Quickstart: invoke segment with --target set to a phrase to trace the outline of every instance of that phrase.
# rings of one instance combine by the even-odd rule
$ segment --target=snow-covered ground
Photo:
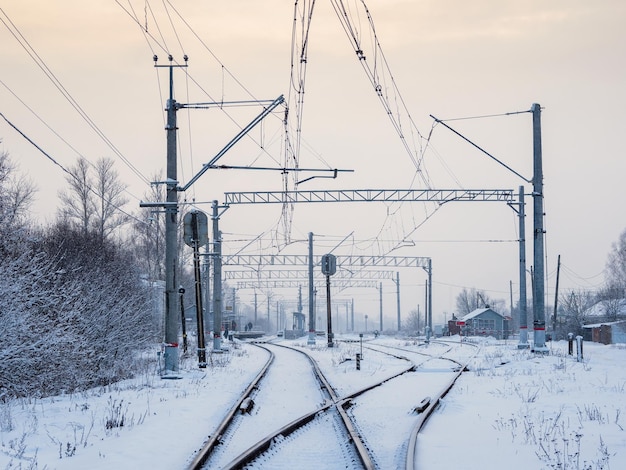
[[[539,357],[525,350],[517,350],[515,342],[482,341],[481,350],[455,388],[447,395],[426,426],[418,442],[418,462],[421,468],[512,469],[626,469],[626,398],[626,347],[585,343],[583,362],[567,355],[567,342],[549,344],[550,354]],[[193,358],[183,367],[181,380],[161,380],[155,368],[132,380],[78,394],[0,403],[0,469],[162,469],[182,468],[266,360],[266,352],[248,345],[243,345],[222,356],[216,355],[213,367],[197,370]],[[329,360],[321,361],[323,369],[336,368],[330,380],[340,388],[348,386],[337,382],[353,379],[355,374],[344,373],[345,363],[336,360],[342,348],[325,349],[318,340],[315,356],[328,355]],[[399,393],[408,393],[399,380],[397,389],[388,386],[389,400]],[[381,364],[366,364],[379,374],[393,375]],[[386,419],[385,407],[381,406],[369,422]],[[405,341],[382,338],[386,343],[393,342],[405,348]],[[316,461],[309,461],[312,469],[316,469]]]

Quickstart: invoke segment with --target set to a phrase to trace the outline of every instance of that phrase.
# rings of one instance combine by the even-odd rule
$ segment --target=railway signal
[[[331,254],[324,254],[321,260],[321,268],[322,272],[326,277],[326,286],[327,308],[327,343],[328,347],[333,347],[332,319],[331,310],[330,276],[334,275],[336,272],[336,257]]]
[[[206,368],[206,352],[204,332],[201,284],[200,267],[199,246],[208,244],[208,219],[205,213],[196,210],[192,210],[185,215],[183,220],[184,224],[184,239],[185,243],[193,248],[194,255],[193,259],[195,283],[197,330],[197,345],[199,368]]]

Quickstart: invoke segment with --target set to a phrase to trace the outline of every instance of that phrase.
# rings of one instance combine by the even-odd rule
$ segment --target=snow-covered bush
[[[61,225],[20,244],[18,250],[14,244],[0,260],[0,329],[3,333],[3,344],[0,350],[0,396],[10,397],[25,396],[43,396],[73,391],[110,383],[133,374],[137,353],[155,340],[155,330],[150,313],[150,299],[130,259],[123,249],[112,244],[99,242],[94,237],[81,235]]]

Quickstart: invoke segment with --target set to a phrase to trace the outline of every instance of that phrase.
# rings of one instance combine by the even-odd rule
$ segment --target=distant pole
[[[561,259],[561,254],[558,255],[557,268],[556,280],[555,295],[554,305],[553,324],[552,331],[554,338],[552,339],[556,340],[557,317],[558,299],[559,284]]]
[[[236,326],[235,330],[239,329],[239,323],[236,306],[236,288],[232,288],[232,315],[236,322]]]
[[[428,280],[426,280],[425,285],[424,300],[425,306],[424,317],[424,324],[425,330],[428,325]]]
[[[382,334],[383,330],[383,296],[382,292],[383,292],[382,286],[382,282],[380,282],[379,285],[379,307],[380,327],[380,331]]]
[[[257,292],[255,292],[254,295],[254,323],[256,326],[257,322],[258,305],[257,302]]]
[[[400,297],[400,279],[399,272],[396,272],[396,285],[397,289],[396,293],[397,301],[397,327],[398,331],[401,331],[401,318]]]
[[[433,327],[432,324],[432,301],[433,297],[432,292],[432,260],[430,257],[428,260],[428,281],[427,285],[428,295],[428,325],[431,332]]]
[[[520,331],[518,349],[525,349],[529,347],[528,340],[528,323],[527,300],[526,265],[525,224],[525,215],[524,186],[519,186],[519,208],[518,212],[519,232],[519,280],[520,284],[519,301],[519,327]]]
[[[419,334],[420,328],[420,304],[418,304],[417,307],[417,334]]]
[[[354,298],[352,298],[351,301],[351,326],[350,331],[353,332],[354,332]],[[382,329],[381,332],[382,334]]]
[[[308,238],[308,287],[309,297],[308,301],[309,317],[309,334],[307,342],[308,345],[315,345],[316,324],[315,320],[314,301],[313,265],[313,233],[309,231]]]
[[[543,182],[542,159],[541,122],[541,106],[535,102],[531,107],[533,118],[533,205],[534,227],[534,293],[533,297],[534,309],[534,349],[542,352],[546,350],[545,343],[545,305],[544,242],[543,207]]]
[[[510,284],[509,288],[510,300],[510,306],[511,316],[513,316],[513,307],[514,309],[513,300],[513,284],[511,279],[509,283]]]
[[[210,283],[210,250],[208,240],[206,245],[205,243],[205,251],[203,259],[203,264],[205,287],[205,299],[203,304],[205,313],[204,315],[205,323],[205,329],[210,331],[211,327],[212,315],[210,315],[211,296]]]
[[[213,241],[213,301],[214,323],[213,351],[221,351],[222,306],[222,280],[221,282],[222,272],[221,243],[221,234],[219,230],[219,225],[218,200],[213,200],[212,205]]]

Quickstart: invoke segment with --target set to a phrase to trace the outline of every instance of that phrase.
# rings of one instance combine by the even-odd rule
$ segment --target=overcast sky
[[[560,289],[597,289],[602,285],[607,254],[626,225],[621,204],[626,198],[623,134],[626,104],[626,3],[616,0],[593,2],[574,0],[504,2],[496,0],[466,1],[368,0],[367,4],[391,74],[383,73],[381,56],[371,47],[373,34],[360,0],[344,2],[368,64],[380,73],[382,87],[408,138],[412,133],[400,104],[401,97],[424,140],[431,135],[418,172],[360,64],[330,2],[316,2],[311,23],[303,113],[301,167],[352,169],[355,173],[340,173],[337,179],[316,179],[301,185],[300,189],[424,188],[422,176],[427,175],[432,188],[516,189],[525,182],[433,121],[431,114],[441,119],[495,115],[499,116],[447,123],[527,178],[532,178],[532,115],[503,113],[528,111],[533,103],[541,104],[545,195],[546,261],[548,304],[553,301],[557,255],[563,262]],[[238,0],[222,1],[60,0],[4,0],[0,6],[0,58],[0,111],[64,167],[72,166],[79,154],[92,161],[104,156],[113,158],[129,193],[128,211],[136,210],[153,177],[165,169],[164,106],[168,91],[166,70],[153,68],[153,53],[163,65],[169,52],[178,63],[187,53],[189,68],[174,72],[175,98],[184,103],[288,97],[295,2]],[[295,206],[289,247],[277,235],[281,206],[234,206],[221,217],[227,252],[235,252],[262,232],[264,236],[242,253],[306,253],[307,232],[314,232],[319,255],[345,240],[336,253],[432,257],[435,321],[455,311],[455,298],[461,288],[478,288],[509,303],[509,281],[516,300],[518,288],[517,216],[503,203],[459,203],[442,205],[362,203]],[[256,107],[179,111],[179,181],[185,183],[261,110]],[[0,121],[1,145],[40,188],[34,210],[36,219],[48,222],[54,218],[58,191],[64,187],[64,173],[5,123]],[[223,201],[223,191],[280,190],[283,184],[279,172],[209,171],[184,195],[188,201]],[[274,166],[281,161],[283,107],[220,160],[220,164]],[[424,273],[404,270],[401,274],[402,308],[405,312],[423,303]],[[19,34],[110,144],[93,130],[14,37]],[[372,289],[343,291],[340,298],[356,297],[356,312],[377,314],[377,291]],[[395,286],[385,280],[385,314],[395,323]],[[532,217],[527,217],[527,260],[532,265]],[[392,95],[392,76],[401,94]],[[250,301],[251,291],[241,292],[242,300]]]

